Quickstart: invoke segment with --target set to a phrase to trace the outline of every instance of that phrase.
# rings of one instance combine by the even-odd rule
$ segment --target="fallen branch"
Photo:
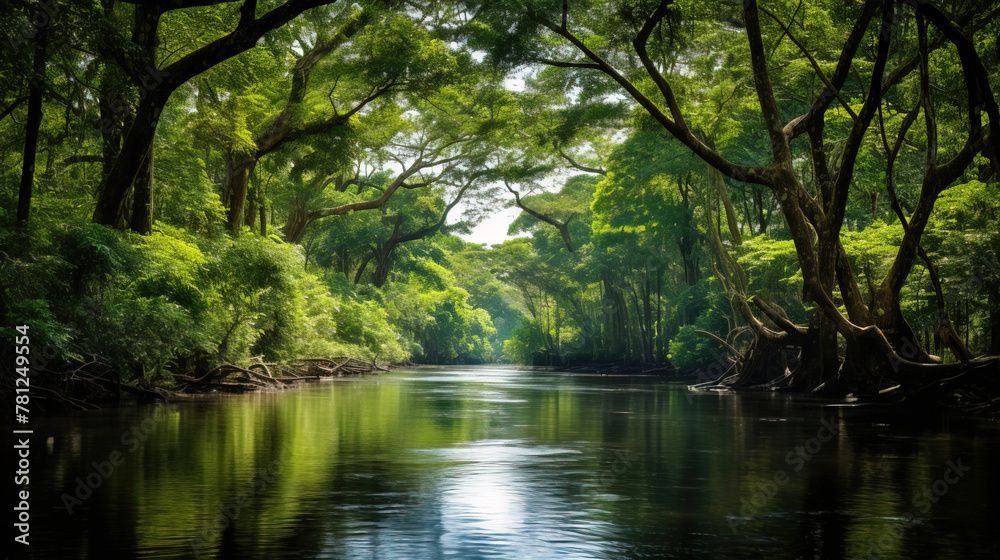
[[[694,332],[699,335],[714,339],[715,340],[728,349],[741,360],[745,360],[745,356],[734,347],[726,341],[717,335],[713,333],[707,331],[696,329]]]

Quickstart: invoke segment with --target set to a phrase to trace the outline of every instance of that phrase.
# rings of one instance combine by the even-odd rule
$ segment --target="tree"
[[[23,229],[27,227],[30,211],[39,133],[42,119],[42,97],[45,86],[46,53],[49,31],[47,27],[43,27],[37,34],[33,43],[34,49],[29,89],[27,97],[28,109],[27,121],[25,126],[23,158],[19,188],[16,222],[17,229]]]
[[[388,139],[381,143],[381,150],[373,151],[372,165],[380,169],[389,164],[401,170],[388,185],[375,185],[358,175],[347,182],[356,182],[360,187],[374,187],[383,192],[377,198],[317,209],[296,208],[289,217],[285,227],[285,239],[290,242],[300,242],[307,225],[322,218],[378,208],[385,204],[399,188],[422,188],[445,183],[463,183],[459,190],[485,179],[487,173],[476,168],[485,166],[486,156],[497,143],[503,129],[502,119],[493,111],[491,86],[488,82],[471,88],[461,84],[442,88],[432,96],[415,99],[407,106],[410,110],[398,123],[385,129]]]
[[[345,23],[327,31],[325,21],[298,31],[298,39],[287,47],[292,52],[303,52],[294,61],[288,90],[279,114],[261,118],[266,124],[254,127],[254,138],[246,147],[231,141],[226,156],[226,173],[223,187],[224,199],[229,203],[229,230],[237,235],[242,224],[250,177],[260,158],[279,149],[286,144],[316,135],[329,134],[336,128],[348,126],[353,118],[374,102],[385,98],[388,102],[403,92],[411,95],[424,94],[443,85],[457,69],[457,60],[417,22],[379,7],[368,6],[344,17]],[[310,83],[312,76],[318,76],[320,83]]]
[[[98,201],[93,217],[93,222],[113,226],[122,225],[126,202],[132,186],[138,182],[135,196],[138,213],[134,212],[129,227],[139,233],[148,233],[151,226],[152,182],[152,148],[157,124],[171,94],[194,77],[220,63],[254,47],[265,34],[286,24],[306,10],[333,2],[317,0],[289,0],[257,17],[257,1],[245,0],[235,12],[224,6],[217,8],[236,24],[232,31],[187,52],[173,63],[160,67],[156,49],[162,17],[171,11],[214,4],[204,0],[182,0],[168,4],[134,1],[135,8],[131,40],[119,36],[113,36],[96,45],[105,57],[115,60],[140,93],[138,105],[124,137],[122,150],[100,184]]]
[[[994,170],[1000,169],[1000,115],[981,56],[967,34],[991,24],[997,13],[974,9],[952,19],[928,2],[897,9],[894,2],[871,0],[845,14],[843,32],[847,37],[838,53],[822,44],[808,46],[798,40],[776,12],[759,8],[755,0],[744,2],[741,13],[732,13],[727,5],[675,5],[669,0],[651,4],[569,6],[566,2],[530,2],[482,5],[467,28],[472,44],[485,47],[497,64],[517,65],[531,62],[603,74],[642,107],[658,124],[719,173],[736,181],[766,186],[774,194],[794,244],[803,279],[803,295],[818,306],[814,324],[807,329],[788,322],[757,297],[748,301],[739,282],[729,282],[736,305],[748,326],[772,349],[792,343],[811,357],[798,372],[798,385],[811,390],[837,378],[838,391],[877,391],[881,376],[900,377],[910,387],[955,369],[927,367],[928,356],[905,353],[904,347],[918,347],[900,312],[899,296],[917,256],[920,239],[936,199],[970,167],[976,154],[984,153]],[[910,86],[925,117],[927,156],[920,196],[912,213],[907,234],[879,287],[872,308],[864,302],[840,238],[858,157],[880,108],[895,103],[902,83]],[[746,41],[741,50],[750,61],[750,82],[769,141],[770,163],[761,165],[735,163],[721,152],[689,120],[691,109],[699,104],[697,89],[740,91],[704,75],[701,88],[684,88],[699,59],[718,60],[716,48],[698,41],[697,30],[712,25],[721,34]],[[937,127],[943,108],[936,106],[930,85],[931,55],[945,44],[952,46],[966,92],[962,110],[967,116],[962,137],[953,139],[954,148],[940,148]],[[821,85],[797,107],[784,106],[774,88],[784,76],[780,66],[773,66],[765,41],[775,46],[786,34],[795,45],[784,56],[805,57]],[[866,84],[848,79],[863,60],[872,65]],[[806,180],[794,168],[797,156],[811,161],[814,174]],[[877,45],[873,58],[868,59],[861,45],[871,33]],[[837,352],[837,335],[847,341],[846,361],[842,369]],[[771,328],[757,318],[750,305],[751,300],[772,324]],[[829,133],[842,137],[834,152],[826,138]],[[828,77],[812,52],[834,70]],[[724,66],[738,74],[732,52]],[[901,20],[916,20],[916,29],[901,26]],[[761,13],[776,24],[762,26]],[[941,35],[931,40],[928,24]],[[988,128],[982,122],[984,112],[989,120]]]

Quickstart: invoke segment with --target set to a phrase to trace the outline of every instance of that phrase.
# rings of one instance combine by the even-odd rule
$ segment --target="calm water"
[[[483,367],[404,370],[371,378],[321,383],[285,393],[231,397],[33,420],[30,555],[17,548],[14,558],[226,558],[461,559],[806,558],[996,558],[1000,549],[1000,450],[997,426],[928,415],[918,417],[766,395],[688,394],[682,387],[653,380],[566,375],[555,372]]]

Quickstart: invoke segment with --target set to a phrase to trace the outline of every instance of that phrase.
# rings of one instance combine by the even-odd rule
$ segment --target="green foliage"
[[[488,313],[496,333],[491,339],[492,352],[495,357],[501,356],[504,346],[504,341],[510,338],[516,325],[522,320],[523,314],[515,305],[516,295],[507,284],[500,281],[489,269],[489,258],[492,251],[486,250],[477,245],[463,243],[461,250],[449,252],[446,262],[449,269],[455,276],[457,285],[469,293],[469,304]]]
[[[893,217],[893,221],[888,223],[878,220],[874,221],[870,226],[861,231],[853,232],[845,232],[842,237],[845,248],[852,257],[852,267],[859,273],[859,279],[866,284],[870,282],[874,284],[880,281],[888,271],[903,238],[903,230],[897,219]]]
[[[102,301],[83,325],[78,336],[79,352],[99,356],[110,364],[125,379],[140,377],[152,372],[154,378],[159,377],[168,363],[177,357],[193,351],[199,347],[198,329],[189,312],[165,296],[149,298],[139,296],[130,290],[113,291],[110,297]]]
[[[937,212],[929,225],[926,237],[928,250],[943,279],[942,286],[950,312],[961,319],[970,334],[970,345],[974,350],[984,353],[999,353],[997,330],[1000,326],[1000,204],[996,195],[996,184],[972,181],[949,188],[936,204]],[[928,322],[937,317],[927,311],[931,306],[926,295],[931,290],[925,280],[915,296],[917,311],[924,310]]]
[[[724,303],[720,294],[716,292],[709,295],[712,305],[699,314],[694,324],[681,326],[677,333],[669,342],[669,359],[680,374],[687,375],[693,374],[697,370],[718,362],[728,356],[727,351],[719,346],[718,342],[708,337],[697,334],[695,330],[700,330],[723,335],[729,331],[729,323],[726,317],[727,310],[723,310]]]
[[[5,262],[3,273],[9,281],[21,275],[52,279],[48,282],[6,283],[3,299],[11,305],[10,319],[32,325],[34,340],[49,346],[53,356],[76,357],[89,361],[97,357],[115,369],[126,379],[151,373],[157,375],[174,357],[198,350],[200,329],[191,311],[203,311],[197,277],[201,254],[196,248],[179,241],[130,236],[95,224],[55,226],[44,234],[29,260],[11,259]]]
[[[717,348],[713,347],[714,342],[709,341],[704,337],[696,335],[694,325],[686,325],[681,327],[677,334],[669,343],[670,353],[668,357],[679,373],[684,374],[690,374],[711,360],[706,358]]]
[[[166,374],[217,361],[346,354],[381,360],[438,362],[531,361],[540,356],[653,363],[672,361],[682,370],[696,368],[718,353],[715,342],[694,334],[695,328],[726,335],[744,321],[719,275],[745,274],[747,295],[761,297],[796,322],[806,324],[815,308],[802,302],[802,276],[795,244],[772,186],[721,177],[693,152],[714,155],[713,165],[772,166],[774,154],[749,61],[748,28],[737,3],[670,2],[640,54],[635,39],[659,3],[646,0],[566,3],[550,0],[410,4],[382,2],[338,3],[310,8],[223,61],[204,59],[205,68],[172,91],[158,118],[138,124],[154,127],[154,233],[142,238],[88,223],[105,177],[114,160],[141,100],[122,62],[147,59],[128,33],[137,13],[127,4],[82,3],[66,14],[76,30],[53,41],[43,76],[44,102],[27,245],[13,230],[32,50],[23,49],[0,62],[0,77],[10,86],[0,124],[0,306],[4,328],[28,321],[43,341],[64,356],[99,356],[126,377]],[[913,54],[912,10],[900,10],[886,67],[894,77],[850,169],[849,137],[867,98],[874,50],[861,46],[831,108],[810,124],[809,134],[790,128],[796,200],[813,198],[804,215],[820,233],[834,206],[817,180],[825,171],[851,180],[840,238],[861,292],[870,299],[898,255],[904,233],[884,194],[891,181],[905,215],[926,229],[921,243],[940,272],[947,305],[976,348],[1000,345],[981,333],[1000,331],[998,205],[991,163],[980,154],[925,212],[919,212],[933,131],[923,114],[909,124],[891,177],[886,152],[922,95],[917,70],[895,76]],[[786,124],[810,111],[823,82],[796,42],[802,43],[826,75],[833,76],[860,3],[774,1],[761,8],[761,32],[780,120]],[[940,171],[954,179],[949,158],[984,141],[967,137],[970,99],[955,48],[936,48],[929,57]],[[162,12],[153,42],[156,67],[165,68],[229,33],[241,16],[239,4],[224,3]],[[523,212],[510,226],[509,235],[528,234],[486,250],[454,236],[497,208],[512,207],[515,189],[522,204],[549,219]],[[938,307],[923,264],[916,261],[897,302],[907,315],[930,327]],[[1000,85],[992,41],[996,12],[971,7],[968,22],[994,92]],[[242,185],[249,187],[242,221],[262,220],[233,239],[223,233]],[[620,71],[615,80],[595,68],[581,44]],[[343,213],[340,205],[377,201],[377,208]],[[806,228],[797,229],[799,249],[816,243]],[[405,180],[388,201],[379,199],[396,179]],[[459,191],[464,197],[445,221],[444,214]],[[823,132],[825,141],[811,147],[806,137]],[[121,200],[125,220],[132,211],[128,194]],[[121,105],[107,127],[108,103]],[[759,183],[778,181],[771,168]],[[636,106],[633,94],[652,101]]]
[[[503,342],[503,359],[509,363],[528,364],[533,363],[533,356],[546,345],[541,333],[539,326],[535,320],[523,320],[520,325],[513,330],[512,336]]]
[[[417,291],[419,304],[424,311],[420,322],[412,325],[414,340],[422,350],[420,358],[431,363],[476,363],[492,361],[494,356],[490,338],[497,333],[486,310],[473,307],[469,302],[469,293],[454,285],[454,277],[452,273],[433,262],[422,260],[417,270],[410,275],[410,285]]]
[[[158,200],[156,217],[159,221],[181,227],[193,233],[203,232],[209,235],[216,235],[222,231],[225,213],[221,200],[208,175],[206,163],[201,159],[188,154],[184,154],[184,150],[169,150],[165,161],[160,162],[161,171],[157,171]],[[197,162],[195,166],[179,164],[178,156],[192,158]]]
[[[801,300],[801,284],[802,280],[794,245],[791,240],[782,240],[764,235],[760,235],[752,238],[745,239],[738,257],[738,261],[749,279],[748,293],[759,297],[785,311],[789,318],[794,321],[804,322],[806,318],[805,308]]]
[[[302,356],[345,355],[401,362],[420,347],[402,341],[390,321],[390,313],[379,301],[362,299],[342,285],[337,290],[303,269],[301,256],[293,246],[251,236],[238,238],[193,236],[185,230],[159,222],[151,236],[133,236],[92,224],[53,227],[33,251],[33,259],[4,259],[0,272],[4,287],[0,294],[4,310],[4,330],[19,324],[30,324],[34,341],[48,345],[61,359],[98,357],[126,379],[164,377],[194,359],[241,361],[259,355],[270,361],[288,361]],[[472,336],[490,336],[488,318],[481,313],[468,317]],[[487,360],[491,353],[472,339],[460,341],[464,357],[478,351]]]

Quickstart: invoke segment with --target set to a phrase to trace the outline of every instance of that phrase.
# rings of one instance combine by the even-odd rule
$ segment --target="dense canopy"
[[[737,386],[904,398],[993,399],[1000,348],[1000,112],[1000,7],[986,1],[710,2],[701,0],[452,2],[431,0],[152,2],[104,0],[55,4],[5,1],[0,27],[12,47],[0,63],[4,87],[0,116],[0,313],[5,334],[26,323],[48,351],[45,369],[69,374],[50,381],[54,390],[68,389],[75,374],[148,386],[228,362],[283,362],[309,355],[351,355],[379,362],[475,363],[500,360],[547,365],[611,364]],[[504,242],[487,247],[470,234],[478,223],[511,206],[520,210]]]

